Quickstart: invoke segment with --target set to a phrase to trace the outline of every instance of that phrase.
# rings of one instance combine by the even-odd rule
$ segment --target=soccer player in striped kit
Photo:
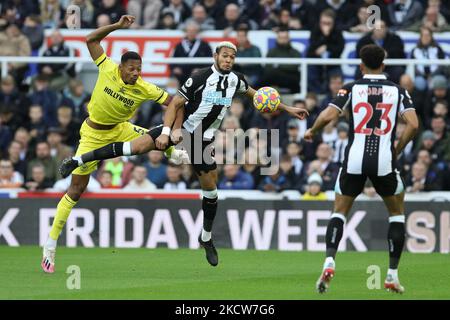
[[[364,76],[360,80],[344,85],[337,96],[319,116],[312,127],[305,132],[305,140],[310,141],[331,121],[337,118],[344,112],[348,113],[349,121],[349,141],[345,151],[345,157],[336,181],[335,190],[336,195],[333,213],[329,221],[326,233],[326,259],[316,287],[320,293],[326,292],[335,273],[335,257],[343,232],[347,216],[356,197],[362,192],[367,178],[371,180],[378,194],[382,197],[390,216],[388,233],[389,267],[384,285],[387,290],[403,294],[404,288],[400,283],[397,270],[405,239],[404,193],[405,185],[396,167],[396,158],[414,137],[418,129],[418,119],[409,92],[389,80],[383,75],[385,50],[376,45],[367,45],[360,50],[361,61],[360,68]],[[405,121],[407,126],[397,145],[394,144],[396,128],[399,116]]]

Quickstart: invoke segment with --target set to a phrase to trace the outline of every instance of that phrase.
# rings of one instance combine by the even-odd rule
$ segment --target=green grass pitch
[[[330,291],[322,296],[315,292],[315,283],[320,273],[324,254],[320,252],[235,251],[228,249],[219,249],[219,266],[214,268],[208,265],[203,250],[176,249],[142,249],[58,248],[56,259],[56,273],[51,275],[43,273],[40,268],[41,251],[39,247],[13,247],[0,246],[0,299],[178,299],[182,300],[197,299],[273,299],[278,300],[327,299],[450,299],[450,256],[443,254],[403,254],[399,274],[402,284],[406,289],[405,294],[400,295],[387,292],[383,289],[367,289],[367,281],[370,276],[367,272],[368,265],[380,265],[382,285],[387,268],[387,252],[343,252],[338,254],[336,276],[332,281]],[[70,265],[78,265],[81,271],[81,289],[68,290],[66,284],[69,275],[65,272]]]

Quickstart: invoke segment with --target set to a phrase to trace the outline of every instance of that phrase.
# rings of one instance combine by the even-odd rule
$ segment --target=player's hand
[[[161,134],[156,140],[156,148],[159,150],[165,150],[167,147],[169,143],[169,136],[164,134]]]
[[[178,144],[179,143],[183,140],[182,131],[181,129],[174,129],[171,135],[171,139],[174,144]]]
[[[292,116],[301,120],[305,119],[308,115],[309,117],[309,113],[306,109],[287,106],[283,109],[287,112]]]
[[[120,19],[118,23],[117,21],[118,26],[122,29],[126,29],[130,27],[134,22],[135,21],[135,17],[131,15],[122,15]]]
[[[308,142],[313,142],[314,135],[311,129],[307,129],[307,130],[304,135],[304,140]]]

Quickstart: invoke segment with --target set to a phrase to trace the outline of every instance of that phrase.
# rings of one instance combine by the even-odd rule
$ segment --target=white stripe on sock
[[[394,222],[405,223],[405,217],[402,213],[402,215],[398,215],[392,216],[389,217],[389,223]]]
[[[72,157],[72,159],[77,161],[78,162],[78,166],[84,165],[83,164],[83,162],[81,156],[76,156]]]
[[[128,156],[132,155],[131,150],[131,142],[124,142],[123,145],[123,154],[124,156]]]
[[[211,238],[211,232],[208,232],[203,229],[202,230],[202,236],[201,234],[202,241],[206,241],[205,242],[210,240]]]
[[[330,218],[330,219],[335,218],[341,219],[344,223],[345,225],[346,221],[346,217],[343,214],[339,213],[332,213],[331,217]]]

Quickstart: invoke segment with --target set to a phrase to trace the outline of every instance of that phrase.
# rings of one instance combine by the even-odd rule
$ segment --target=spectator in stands
[[[27,164],[25,160],[21,159],[21,155],[23,148],[22,144],[19,141],[13,140],[10,144],[8,148],[8,158],[12,163],[14,167],[14,171],[15,171],[19,172],[24,178],[26,176]]]
[[[220,182],[218,186],[219,189],[234,190],[253,189],[254,183],[252,176],[248,173],[241,170],[240,166],[235,164],[226,164],[223,169],[223,173],[224,175]]]
[[[370,179],[367,179],[365,185],[364,184],[363,194],[370,198],[375,198],[377,195],[376,189],[374,187]]]
[[[317,11],[321,13],[325,10],[332,10],[334,14],[335,18],[334,24],[338,30],[348,30],[352,22],[352,18],[357,17],[357,8],[353,1],[347,0],[318,0],[316,5]]]
[[[222,0],[200,0],[199,3],[204,6],[208,16],[212,18],[216,21],[222,17],[225,10],[225,5],[226,1]]]
[[[450,92],[447,78],[442,75],[435,75],[431,80],[431,89],[427,93],[424,104],[424,124],[426,128],[430,128],[432,113],[433,115],[433,108],[437,101],[441,100],[445,100],[449,105],[450,99]]]
[[[46,179],[49,179],[53,184],[57,180],[61,178],[58,171],[58,164],[56,159],[50,155],[50,148],[49,144],[45,141],[39,141],[36,146],[36,157],[28,162],[27,173],[27,180],[31,180],[32,167],[38,164],[44,165],[45,171],[45,175]]]
[[[135,21],[132,27],[135,28],[150,29],[154,29],[157,25],[159,20],[160,12],[163,6],[162,0],[129,0],[127,10],[129,14],[135,16]]]
[[[291,189],[295,189],[300,190],[301,186],[301,177],[303,173],[304,172],[300,172],[299,174],[296,173],[291,157],[286,154],[281,157],[280,162],[280,169],[282,173],[287,179]]]
[[[339,168],[339,164],[332,162],[332,151],[331,146],[325,143],[321,143],[318,147],[316,153],[317,160],[311,162],[307,170],[308,172],[308,176],[312,174],[314,171],[318,172],[321,176],[323,180],[323,190],[334,190],[335,182],[338,174]]]
[[[425,164],[427,168],[427,177],[429,181],[438,181],[439,184],[443,183],[442,182],[442,177],[439,173],[439,172],[444,170],[446,166],[445,162],[444,161],[438,162],[434,162],[432,159],[430,154],[428,150],[420,150],[418,154],[417,153],[417,157],[416,161]]]
[[[266,65],[264,72],[263,79],[260,86],[275,86],[289,91],[289,93],[295,93],[299,92],[299,84],[300,74],[298,65]],[[269,50],[267,54],[267,58],[301,58],[301,53],[292,47],[288,30],[279,30],[277,33],[277,38],[275,47]]]
[[[321,191],[322,184],[323,182],[322,178],[319,173],[314,172],[308,177],[307,182],[306,192],[302,195],[302,200],[313,200],[322,201],[327,200],[327,197],[325,193]]]
[[[73,149],[70,147],[62,143],[63,135],[62,137],[63,132],[62,129],[55,127],[50,127],[47,132],[47,141],[50,146],[50,152],[51,156],[57,159],[58,163],[62,162],[66,158],[73,156]]]
[[[176,46],[172,57],[182,57],[186,58],[199,57],[212,57],[212,52],[211,48],[208,43],[202,40],[198,37],[199,31],[199,24],[192,22],[186,25],[185,36],[181,42]],[[171,67],[172,76],[176,77],[179,81],[179,83],[184,83],[189,77],[192,72],[197,69],[204,67],[199,65],[178,65],[172,64]]]
[[[324,127],[321,134],[322,141],[332,146],[334,143],[338,138],[338,134],[336,126],[337,122],[337,118],[333,120]]]
[[[2,9],[1,16],[7,21],[11,24],[15,24],[21,27],[25,19],[25,17],[32,13],[31,11],[25,10],[19,10],[25,8],[19,4],[17,0],[15,1],[2,1],[5,2],[1,9]]]
[[[48,125],[44,119],[43,110],[42,106],[37,104],[34,104],[30,106],[29,111],[29,115],[30,121],[27,127],[28,130],[32,139],[40,140],[45,138],[43,137],[45,137]]]
[[[49,180],[49,179],[45,177],[45,170],[44,166],[40,164],[36,164],[31,168],[32,172],[31,175],[31,179],[26,182],[24,186],[28,191],[42,191],[53,186],[53,182]]]
[[[450,31],[450,27],[445,18],[439,11],[439,8],[436,6],[428,6],[425,12],[425,16],[420,20],[416,22],[409,27],[404,30],[409,31],[419,32],[422,27],[426,27],[434,32],[443,32]]]
[[[44,63],[39,65],[39,73],[47,76],[49,83],[49,88],[57,91],[62,90],[66,85],[70,76],[71,77],[75,76],[75,68],[73,63]],[[75,52],[71,48],[66,45],[63,37],[60,31],[56,29],[52,33],[50,37],[50,46],[43,54],[44,57],[73,57]]]
[[[237,57],[254,58],[258,58],[262,56],[259,48],[251,43],[248,37],[248,29],[245,25],[241,25],[238,29],[236,33],[237,47]],[[261,65],[250,64],[248,65],[236,64],[235,66],[236,70],[242,73],[247,76],[249,84],[252,86],[255,86],[261,75],[263,70]]]
[[[30,95],[30,99],[32,104],[40,104],[43,108],[44,116],[44,120],[47,125],[55,125],[57,122],[56,113],[57,115],[57,107],[59,99],[55,91],[54,91],[49,88],[49,79],[47,75],[42,74],[37,76],[34,83],[34,91]]]
[[[376,20],[373,31],[363,36],[358,42],[356,48],[356,58],[360,58],[359,51],[360,53],[361,48],[368,44],[376,44],[385,49],[387,59],[405,59],[404,45],[402,39],[397,35],[391,32],[387,29],[386,24],[383,20]],[[386,66],[385,71],[388,75],[390,80],[398,84],[401,75],[404,73],[405,67],[403,66]],[[362,77],[361,72],[358,67],[355,75],[355,79],[359,79]]]
[[[296,175],[301,176],[303,175],[304,165],[302,158],[302,151],[303,147],[302,144],[295,142],[291,142],[287,145],[286,150],[286,154],[290,157],[292,166],[293,166],[294,172]]]
[[[0,156],[4,156],[5,155],[10,142],[11,142],[12,138],[12,133],[11,129],[7,126],[3,125],[1,121],[0,122]]]
[[[109,16],[110,18],[111,23],[115,23],[119,21],[121,16],[127,14],[127,13],[123,6],[122,5],[121,1],[117,0],[101,0],[101,2],[99,6],[94,12],[94,20],[92,21],[97,21],[97,17],[100,15],[105,14]]]
[[[16,56],[27,57],[31,55],[31,47],[30,43],[28,39],[21,31],[17,25],[13,24],[6,25],[6,29],[4,23],[0,22],[0,56]],[[14,77],[16,84],[20,84],[23,80],[25,74],[28,69],[28,64],[20,62],[13,62],[8,64],[8,73]]]
[[[78,79],[70,79],[67,86],[64,88],[63,93],[61,104],[67,105],[73,108],[73,119],[77,122],[82,122],[88,116],[87,111],[83,105],[85,101],[89,96],[89,93],[85,89],[84,85],[82,81]]]
[[[106,160],[102,165],[99,170],[100,172],[105,171],[109,171],[112,175],[112,183],[111,181],[112,186],[120,188],[128,184],[131,178],[131,174],[134,166],[131,162],[129,162],[127,158],[123,157],[117,157],[112,159]]]
[[[96,28],[98,28],[112,24],[110,16],[108,14],[102,13],[103,14],[99,14],[96,18]]]
[[[34,53],[35,52],[40,49],[43,43],[44,39],[44,28],[42,24],[38,15],[32,15],[25,18],[24,25],[22,29],[23,34],[27,37],[30,43],[31,49]]]
[[[201,31],[214,30],[215,28],[215,21],[210,16],[209,18],[207,14],[204,6],[199,3],[197,3],[193,6],[192,11],[192,15],[190,18],[186,19],[186,21],[177,28],[181,29],[185,29],[186,25],[190,23],[190,22],[194,22],[198,24],[200,28]]]
[[[307,0],[288,0],[283,2],[283,8],[284,8],[290,11],[290,15],[299,19],[300,23],[301,23],[302,29],[312,30],[316,22],[317,17],[317,13],[315,7]]]
[[[243,129],[245,131],[250,128],[249,127],[249,120],[252,114],[253,110],[253,108],[243,106],[246,105],[246,101],[244,100],[240,97],[234,97],[231,105],[229,109],[229,114],[235,117],[239,120],[239,127]]]
[[[447,125],[446,120],[443,116],[437,115],[436,115],[432,117],[431,124],[431,129],[434,135],[436,141],[435,142],[435,147],[439,150],[443,149],[446,144],[450,142],[449,140],[450,136]]]
[[[433,33],[430,28],[425,27],[420,28],[420,37],[416,46],[411,52],[411,59],[427,60],[445,59],[445,53],[439,45],[433,38]],[[432,75],[438,73],[443,72],[442,67],[437,65],[425,65],[415,64],[415,85],[419,90],[423,91],[427,89],[430,80]]]
[[[149,192],[157,189],[156,185],[152,183],[148,178],[147,180],[147,170],[144,166],[140,165],[138,165],[133,168],[132,174],[132,178],[128,184],[124,187],[124,190],[129,191]]]
[[[145,162],[144,165],[148,171],[147,178],[159,188],[163,188],[164,185],[167,180],[167,174],[166,176],[167,166],[162,163],[163,155],[161,151],[153,150],[148,153],[148,162]]]
[[[287,136],[285,140],[281,141],[281,145],[283,150],[286,150],[288,145],[292,142],[295,143],[300,144],[301,142],[304,131],[306,131],[305,124],[304,120],[294,119],[290,119],[287,123]]]
[[[333,157],[332,161],[335,163],[342,164],[342,162],[345,156],[345,148],[347,147],[348,141],[348,137],[349,125],[345,122],[339,122],[337,126],[338,139],[332,144],[333,151]]]
[[[326,96],[322,101],[321,105],[320,110],[323,110],[327,108],[330,102],[332,102],[336,97],[339,91],[343,86],[344,82],[341,74],[339,71],[339,73],[335,73],[330,75],[328,85],[328,91]]]
[[[307,56],[313,58],[321,58],[325,59],[330,58],[338,58],[341,56],[345,43],[341,30],[338,29],[335,24],[335,13],[330,9],[325,9],[320,15],[319,22],[310,34],[310,43],[307,52]],[[340,66],[328,66],[310,65],[308,68],[309,91],[313,91],[317,93],[324,93],[326,89],[326,85],[331,75],[337,74],[341,74]]]
[[[419,20],[423,15],[423,7],[419,0],[395,0],[387,5],[392,30],[405,29],[409,27]]]
[[[436,7],[440,13],[444,16],[448,23],[450,22],[450,5],[449,0],[428,0],[428,6],[431,7]]]
[[[63,138],[62,141],[65,144],[69,146],[74,147],[77,145],[80,138],[79,135],[79,130],[81,125],[74,120],[72,115],[73,113],[71,106],[61,105],[57,110],[57,119],[58,123],[57,127],[61,129]]]
[[[0,159],[0,188],[20,188],[23,184],[24,180],[20,173],[16,171],[14,171],[13,165],[11,161],[6,159],[2,159],[1,161]]]
[[[173,14],[175,22],[178,25],[182,23],[188,18],[191,16],[191,10],[189,6],[182,0],[164,0],[163,3],[163,7],[161,10],[161,14],[166,14],[164,13],[170,12]]]
[[[28,131],[28,130],[23,127],[20,127],[15,131],[13,140],[15,140],[21,143],[22,147],[20,158],[22,160],[26,160],[26,161],[30,159],[34,156],[34,145],[32,145],[31,141],[31,137]]]
[[[288,180],[281,170],[278,170],[277,172],[271,175],[266,176],[262,177],[262,180],[259,185],[258,189],[262,191],[269,192],[280,192],[291,188],[291,185],[290,185]]]
[[[4,124],[9,126],[11,130],[15,131],[18,127],[24,123],[28,117],[28,110],[30,102],[26,95],[19,91],[17,88],[13,76],[8,75],[1,79],[0,90],[0,105],[3,107],[4,115],[5,118],[1,119]]]
[[[182,180],[182,170],[181,166],[169,163],[166,173],[168,181],[165,183],[163,189],[166,190],[170,191],[181,190],[186,190],[187,188],[186,182]]]
[[[64,15],[64,11],[60,4],[59,0],[42,0],[40,8],[40,15],[42,23],[44,28],[52,29],[60,27],[63,20]]]
[[[407,177],[406,182],[406,192],[412,192],[410,193],[425,191],[429,191],[440,190],[441,188],[438,181],[433,182],[428,180],[427,173],[427,168],[425,164],[421,162],[415,162],[412,167],[411,174]]]
[[[348,24],[349,29],[347,30],[351,32],[366,33],[371,31],[370,25],[368,24],[369,14],[368,9],[369,5],[363,4],[358,8],[357,15],[356,17],[352,17],[350,22]]]
[[[403,74],[400,79],[399,85],[407,90],[410,95],[412,100],[413,100],[416,111],[417,115],[418,113],[419,120],[423,122],[424,116],[424,92],[417,89],[415,86],[413,79],[407,74]]]
[[[94,25],[94,19],[95,9],[93,5],[91,0],[71,0],[71,4],[78,6],[80,8],[80,12],[81,28],[92,28]]]
[[[227,37],[232,31],[237,30],[240,25],[244,24],[244,23],[248,25],[250,29],[256,29],[257,27],[254,21],[252,21],[245,17],[241,16],[240,10],[237,4],[233,3],[226,4],[224,15],[220,18],[216,20],[216,29],[220,30],[224,30],[225,37]]]
[[[119,186],[114,186],[113,183],[113,176],[112,172],[105,170],[100,172],[99,172],[98,176],[99,176],[98,180],[100,184],[102,189],[118,189],[121,187]]]
[[[161,13],[160,18],[160,20],[158,24],[157,29],[166,30],[173,30],[177,29],[178,26],[176,22],[175,23],[174,14],[171,12],[164,12],[166,13]]]

